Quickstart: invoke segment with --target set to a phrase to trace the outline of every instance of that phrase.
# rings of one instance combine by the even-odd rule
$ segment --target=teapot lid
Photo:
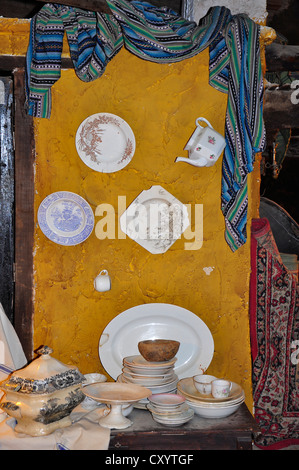
[[[68,366],[64,364],[50,355],[53,351],[49,346],[44,346],[37,351],[40,355],[27,366],[22,369],[13,372],[2,386],[4,390],[18,391],[26,393],[49,393],[55,390],[64,388],[78,383],[82,383],[85,379],[83,375],[79,371],[77,367],[73,366]]]

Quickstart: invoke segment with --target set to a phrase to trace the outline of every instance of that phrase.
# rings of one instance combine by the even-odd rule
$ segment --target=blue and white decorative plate
[[[38,211],[38,221],[40,228],[46,237],[58,244],[68,246],[76,245],[86,240],[90,235],[93,230],[94,224],[94,214],[89,204],[79,195],[68,191],[60,191],[51,194],[44,199],[40,205]]]

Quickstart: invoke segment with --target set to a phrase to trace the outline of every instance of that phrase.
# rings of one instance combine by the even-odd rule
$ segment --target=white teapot
[[[203,117],[196,118],[196,128],[184,149],[189,151],[189,158],[181,157],[176,157],[176,162],[182,161],[200,167],[209,167],[215,164],[224,149],[226,145],[225,138],[221,134],[214,130],[210,123]],[[204,122],[208,125],[205,127],[200,126],[199,122]]]

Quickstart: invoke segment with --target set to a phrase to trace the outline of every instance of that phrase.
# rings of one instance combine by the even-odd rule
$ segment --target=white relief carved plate
[[[171,194],[162,187],[158,185],[141,192],[120,217],[120,224],[121,230],[143,247],[153,254],[165,253],[182,234],[190,224],[187,207]]]
[[[38,211],[38,221],[40,228],[46,237],[58,244],[67,246],[76,245],[86,240],[92,232],[94,225],[94,215],[91,208],[84,198],[74,193],[66,191],[60,191],[51,194],[44,199],[40,205]]]
[[[106,173],[116,172],[126,167],[133,157],[136,145],[134,133],[128,123],[118,116],[110,113],[97,113],[86,118],[79,126],[76,135],[76,147],[78,154],[83,162],[90,168],[96,171]]]

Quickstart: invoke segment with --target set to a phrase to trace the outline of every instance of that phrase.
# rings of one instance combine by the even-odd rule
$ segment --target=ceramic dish
[[[175,382],[158,387],[153,386],[141,385],[151,390],[151,394],[168,393],[172,394],[176,393],[176,389],[177,379]],[[143,399],[137,401],[139,402],[133,404],[135,408],[146,409],[146,405],[149,403],[148,398]],[[130,384],[125,379],[122,374],[117,378],[117,383],[125,383]]]
[[[187,397],[185,397],[187,403],[192,404],[197,407],[211,409],[220,409],[233,406],[242,403],[245,399],[245,394],[239,398],[230,402],[216,403],[207,403],[200,401],[192,400]]]
[[[124,168],[130,162],[134,155],[136,143],[134,134],[128,123],[118,116],[110,113],[97,113],[86,118],[79,126],[76,135],[76,149],[81,159],[87,166],[96,171],[106,173],[110,173],[118,171]]]
[[[179,426],[184,424],[192,419],[194,415],[194,410],[190,408],[186,409],[188,410],[182,412],[177,415],[171,416],[173,415],[162,416],[152,412],[152,416],[155,421],[166,426]]]
[[[244,398],[240,401],[232,405],[220,407],[205,407],[200,405],[202,404],[197,404],[192,401],[187,400],[187,402],[189,406],[194,412],[196,414],[201,417],[206,418],[210,418],[214,419],[227,417],[236,412],[241,405],[245,400],[245,398]]]
[[[151,403],[157,406],[159,406],[165,408],[172,408],[182,404],[185,402],[185,398],[182,396],[175,394],[167,394],[163,393],[165,394],[158,394],[152,395],[148,398]]]
[[[143,376],[139,378],[133,377],[127,374],[123,373],[122,375],[124,379],[127,383],[135,383],[141,385],[143,385],[148,387],[152,387],[162,385],[166,385],[166,384],[174,382],[175,379],[177,384],[178,377],[175,374],[173,374],[168,378],[157,379],[149,377],[145,377]]]
[[[134,403],[134,408],[142,409],[146,410],[147,405],[149,402],[147,397],[142,399],[141,399]],[[117,379],[116,382],[117,383],[126,383],[121,374]],[[149,387],[145,387],[147,388],[150,390],[152,389]],[[171,390],[171,392],[174,392],[176,390]],[[151,390],[151,394],[153,393]]]
[[[181,413],[185,412],[189,409],[189,405],[186,403],[180,405],[176,407],[166,408],[156,406],[149,402],[147,405],[147,409],[153,414],[163,417],[167,417],[169,416],[174,417],[178,417],[182,414]]]
[[[138,385],[146,386],[148,388],[152,391],[152,394],[165,393],[171,392],[172,391],[176,389],[176,386],[178,381],[178,377],[175,375],[176,378],[172,381],[165,384],[157,385],[153,385],[142,383],[138,383]],[[129,381],[122,374],[118,377],[118,381],[124,383],[133,383]]]
[[[143,247],[153,254],[165,253],[182,234],[190,224],[188,214],[187,207],[161,186],[153,186],[148,190],[142,191],[136,199],[131,204],[125,212],[120,216],[120,224],[121,230]]]
[[[66,246],[76,245],[83,242],[89,237],[93,230],[94,224],[94,215],[92,210],[88,203],[79,195],[68,191],[60,191],[51,194],[45,198],[39,206],[37,218],[40,228],[46,237],[58,244]]]
[[[168,384],[158,386],[154,386],[148,387],[152,392],[152,394],[166,393],[170,393],[175,390],[177,385],[178,379],[176,379],[176,380]]]
[[[141,355],[134,355],[132,356],[128,356],[123,359],[123,363],[125,367],[134,373],[140,375],[143,373],[146,375],[156,375],[158,372],[160,375],[169,373],[173,371],[174,365],[178,358],[175,358],[170,361],[166,362],[154,363],[146,361]]]
[[[147,398],[150,394],[150,390],[140,386],[131,384],[112,383],[95,383],[86,385],[83,389],[83,393],[87,396],[102,403],[113,404],[111,403],[121,404],[128,403],[132,403],[141,399]]]
[[[132,404],[138,400],[145,399],[151,394],[150,390],[144,387],[132,384],[113,382],[115,383],[96,383],[90,384],[82,388],[83,392],[87,397],[106,404],[110,407],[110,412],[103,417],[100,418],[99,423],[102,426],[111,429],[123,429],[131,425],[132,421],[127,418],[123,413],[123,405],[128,404]]]
[[[136,373],[131,371],[129,367],[124,367],[123,370],[123,374],[131,377],[132,378],[143,379],[141,378],[152,380],[161,380],[165,379],[166,380],[172,377],[173,377],[173,368],[170,369],[170,372],[168,372],[161,374],[153,373],[149,374],[148,375],[146,369],[145,371],[141,370],[141,373]],[[144,374],[144,375],[141,374],[145,373]]]
[[[231,402],[234,400],[239,400],[243,396],[244,392],[240,385],[236,384],[237,383],[232,382],[232,388],[228,397],[224,398],[215,398],[211,395],[204,395],[197,391],[193,381],[193,377],[189,377],[183,379],[178,382],[177,387],[178,391],[184,396],[188,398],[188,400],[197,402],[199,401],[202,403],[210,403],[214,405],[220,404],[227,402]]]
[[[123,358],[138,354],[138,342],[145,339],[164,338],[170,338],[181,342],[174,366],[174,370],[179,379],[193,376],[200,373],[204,373],[213,358],[214,348],[214,343],[212,335],[208,327],[199,317],[188,310],[175,305],[159,303],[151,303],[137,306],[129,309],[116,316],[105,328],[100,338],[99,345],[99,356],[102,364],[109,375],[115,379],[122,373]]]

